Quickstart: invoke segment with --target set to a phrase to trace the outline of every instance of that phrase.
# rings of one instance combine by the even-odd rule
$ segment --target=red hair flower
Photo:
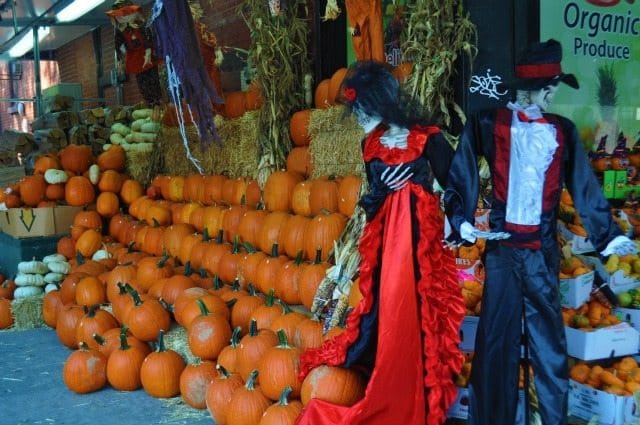
[[[356,100],[357,94],[355,89],[350,87],[348,87],[344,89],[343,94],[344,98],[348,101],[350,102],[354,102]]]

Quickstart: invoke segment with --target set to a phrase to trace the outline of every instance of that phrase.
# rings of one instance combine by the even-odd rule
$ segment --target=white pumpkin
[[[66,274],[58,273],[54,272],[50,272],[45,275],[43,279],[45,283],[49,284],[61,282],[64,278]]]
[[[54,261],[47,263],[48,269],[49,271],[61,274],[66,274],[70,273],[71,269],[71,268],[70,264],[66,261]]]
[[[68,176],[66,172],[62,170],[56,169],[49,169],[45,171],[44,176],[45,181],[50,184],[57,184],[64,183],[68,180]]]
[[[23,261],[18,263],[18,272],[23,273],[41,274],[45,274],[50,270],[45,263],[40,261],[33,260],[31,261]]]
[[[53,254],[45,256],[42,260],[43,263],[47,264],[51,262],[66,262],[66,257],[62,256],[64,255],[59,254],[55,253],[57,254]]]
[[[44,276],[41,274],[18,273],[13,282],[19,287],[28,286],[36,286],[40,287],[45,285]]]
[[[30,297],[34,297],[43,294],[43,288],[36,286],[24,286],[16,288],[13,295],[15,299],[22,299]]]

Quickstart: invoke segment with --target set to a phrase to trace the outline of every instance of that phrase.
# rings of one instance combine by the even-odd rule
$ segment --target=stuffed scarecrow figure
[[[161,101],[161,90],[158,72],[158,64],[153,51],[153,42],[151,32],[145,25],[145,20],[141,12],[141,7],[133,4],[131,0],[116,0],[113,5],[112,10],[105,12],[112,20],[115,30],[115,49],[120,68],[128,74],[134,74],[140,91],[146,103],[150,105],[158,105]]]
[[[636,252],[635,244],[618,229],[580,141],[576,126],[568,118],[545,112],[561,82],[576,90],[580,87],[574,75],[564,73],[561,67],[562,49],[556,40],[530,44],[515,69],[516,80],[510,83],[516,97],[504,107],[479,112],[468,119],[452,162],[445,194],[446,211],[453,230],[449,239],[454,242],[473,243],[479,236],[487,239],[484,262],[485,278],[481,313],[477,330],[470,386],[469,424],[475,425],[515,423],[522,341],[526,358],[531,363],[542,423],[549,425],[567,424],[568,374],[566,342],[560,303],[559,282],[560,252],[557,240],[557,222],[561,190],[566,185],[595,249],[603,256],[632,254]],[[479,180],[477,159],[484,156],[491,168],[491,195],[490,232],[482,231],[473,226],[478,197]]]
[[[345,2],[352,40],[354,50],[357,60],[373,60],[385,62],[384,43],[384,35],[382,15],[382,4],[381,0],[345,0]]]

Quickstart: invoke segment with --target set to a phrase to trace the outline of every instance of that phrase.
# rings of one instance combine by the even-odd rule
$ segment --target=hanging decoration
[[[427,111],[432,111],[440,116],[445,127],[451,127],[452,110],[464,124],[466,118],[464,113],[454,100],[453,86],[450,82],[455,70],[455,64],[461,53],[468,55],[471,64],[477,51],[476,28],[465,11],[461,0],[416,0],[407,2],[406,28],[401,49],[404,62],[412,62],[414,66],[413,73],[405,84],[413,99],[424,105]]]
[[[187,110],[193,120],[197,125],[201,148],[205,148],[212,138],[220,144],[220,140],[215,127],[212,103],[220,104],[224,102],[217,92],[208,75],[199,48],[193,48],[199,45],[190,8],[187,0],[174,0],[170,1],[156,0],[153,9],[150,23],[154,31],[158,55],[164,59],[167,72],[169,91],[172,102],[176,105],[180,105],[183,98],[188,106]],[[182,108],[176,107],[181,134],[188,157],[201,173],[202,169],[197,159],[191,154],[188,143]]]
[[[266,0],[246,0],[242,5],[240,11],[249,29],[252,43],[248,59],[256,68],[255,78],[260,86],[264,104],[260,110],[258,143],[260,160],[257,176],[258,181],[263,187],[268,176],[274,171],[285,166],[287,154],[291,148],[288,124],[291,113],[304,108],[305,103],[304,92],[304,78],[311,68],[307,50],[309,13],[305,0],[278,1]]]

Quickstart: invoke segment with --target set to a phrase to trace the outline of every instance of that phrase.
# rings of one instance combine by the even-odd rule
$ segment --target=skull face
[[[369,133],[383,120],[378,116],[373,116],[366,113],[361,108],[354,104],[353,112],[360,127],[364,130],[365,134]]]
[[[531,103],[537,105],[543,111],[547,109],[551,103],[558,89],[558,85],[549,85],[537,91],[531,92]]]

